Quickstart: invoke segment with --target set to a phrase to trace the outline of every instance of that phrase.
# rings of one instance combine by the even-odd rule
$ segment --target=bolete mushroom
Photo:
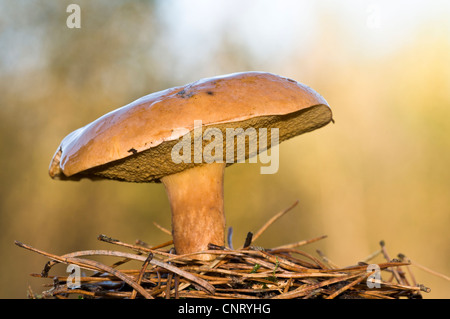
[[[204,79],[185,85],[150,94],[105,115],[66,136],[56,151],[49,167],[49,173],[52,178],[61,180],[106,179],[133,182],[162,182],[165,186],[170,203],[172,215],[172,232],[176,254],[182,254],[205,251],[210,243],[224,246],[225,224],[223,190],[224,167],[243,160],[235,154],[245,147],[245,158],[249,158],[291,137],[320,128],[332,121],[332,113],[325,99],[309,87],[287,78],[264,72],[245,72]],[[257,133],[255,137],[246,136],[244,144],[234,143],[234,138],[223,138],[232,129],[239,130],[237,136],[250,129]],[[271,142],[263,141],[262,131],[269,137],[272,129],[277,133],[275,141],[271,137]],[[257,140],[257,149],[250,149],[250,142]],[[210,259],[209,254],[199,254],[200,259]],[[208,147],[210,156],[201,156]],[[211,143],[215,146],[212,153]]]

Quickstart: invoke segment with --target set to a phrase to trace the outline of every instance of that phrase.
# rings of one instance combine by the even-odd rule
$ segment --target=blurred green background
[[[266,71],[293,78],[312,87],[327,99],[333,110],[336,123],[280,144],[280,170],[274,175],[259,175],[259,164],[237,164],[227,168],[225,180],[225,206],[228,225],[234,228],[233,243],[241,246],[248,231],[255,231],[276,213],[288,207],[298,199],[299,205],[269,228],[257,242],[258,246],[271,247],[323,235],[328,238],[304,248],[313,254],[319,248],[335,263],[342,266],[354,264],[379,248],[379,241],[384,240],[392,258],[401,252],[414,261],[448,276],[450,272],[450,8],[449,1],[364,1],[360,0],[280,1],[195,0],[133,1],[96,0],[59,1],[45,0],[0,1],[0,298],[26,298],[28,285],[39,294],[45,281],[28,276],[40,271],[48,259],[15,246],[14,239],[56,254],[88,249],[110,249],[109,245],[96,241],[96,235],[103,234],[128,242],[140,239],[156,245],[171,238],[153,226],[154,221],[170,229],[170,210],[163,186],[159,184],[134,184],[106,181],[63,182],[50,180],[47,171],[50,160],[63,136],[104,114],[149,93],[211,76],[249,70]],[[431,288],[425,298],[449,298],[450,282],[414,267],[413,271],[417,281]],[[67,7],[71,2],[81,6],[81,29],[71,29],[66,26]]]

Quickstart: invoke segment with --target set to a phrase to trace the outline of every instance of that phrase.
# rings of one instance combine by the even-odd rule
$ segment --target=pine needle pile
[[[167,299],[186,298],[235,299],[268,299],[318,298],[322,299],[345,298],[373,298],[377,299],[422,298],[422,292],[429,292],[429,289],[416,283],[410,267],[410,262],[403,254],[397,259],[390,259],[384,243],[380,242],[380,249],[357,265],[342,268],[335,265],[318,250],[316,257],[298,248],[325,238],[324,236],[270,249],[265,249],[251,245],[267,227],[290,209],[276,215],[255,234],[249,233],[243,247],[239,249],[211,245],[206,253],[218,256],[213,261],[202,261],[195,258],[197,254],[177,255],[171,253],[171,241],[155,247],[150,247],[141,241],[131,244],[102,235],[97,239],[127,251],[109,250],[84,250],[58,256],[16,241],[16,245],[47,257],[50,259],[40,274],[31,274],[35,277],[52,279],[45,291],[37,295],[29,290],[29,298],[119,298],[123,299],[146,298],[163,298]],[[52,267],[59,263],[78,266],[82,271],[81,276],[77,277],[79,284],[74,286],[74,276],[58,276],[50,274]],[[93,260],[93,256],[109,256],[117,260],[110,265]],[[383,255],[387,262],[373,264],[369,262],[377,255]],[[138,262],[140,266],[135,269],[121,269],[131,261]]]

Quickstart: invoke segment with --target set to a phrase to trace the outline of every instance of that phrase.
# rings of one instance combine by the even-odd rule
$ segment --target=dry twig
[[[51,288],[38,295],[29,290],[28,295],[32,298],[67,298],[71,296],[80,296],[84,298],[178,298],[241,299],[270,298],[280,299],[297,298],[379,298],[383,299],[402,298],[421,298],[420,292],[430,290],[422,285],[417,285],[410,268],[406,274],[400,267],[410,266],[409,259],[397,260],[390,260],[384,244],[379,251],[386,257],[387,262],[376,264],[383,273],[395,275],[391,280],[378,280],[380,288],[370,288],[366,281],[371,274],[367,270],[368,264],[363,262],[355,266],[341,268],[329,261],[323,254],[319,254],[325,262],[297,248],[323,239],[327,236],[319,237],[269,249],[256,248],[251,245],[272,223],[296,206],[297,202],[290,207],[271,218],[254,236],[250,233],[243,248],[235,249],[211,245],[206,252],[218,256],[214,261],[202,261],[195,258],[197,254],[175,255],[170,250],[171,241],[152,247],[140,241],[130,244],[102,235],[98,236],[98,240],[133,252],[109,250],[87,250],[74,252],[60,256],[46,252],[16,241],[16,245],[51,259],[40,274],[32,274],[33,277],[48,278],[53,281],[47,285]],[[79,277],[80,287],[71,290],[67,285],[68,275],[50,275],[49,273],[57,263],[73,264],[93,274]],[[106,256],[119,259],[110,266],[87,258],[91,256]],[[137,261],[143,263],[139,269],[118,269],[131,261]],[[407,274],[410,274],[412,285],[408,284]],[[374,256],[369,256],[365,261],[371,260]]]

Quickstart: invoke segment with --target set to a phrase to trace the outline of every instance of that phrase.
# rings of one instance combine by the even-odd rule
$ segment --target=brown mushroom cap
[[[150,94],[105,115],[91,123],[69,134],[59,146],[50,164],[49,173],[52,178],[77,180],[83,177],[94,179],[103,178],[135,182],[159,182],[162,177],[180,172],[195,165],[186,163],[174,164],[170,157],[172,147],[186,134],[192,134],[195,120],[202,120],[203,128],[212,127],[218,128],[225,132],[225,128],[239,127],[244,129],[251,127],[279,128],[279,142],[300,134],[322,127],[332,121],[332,113],[325,99],[309,87],[290,79],[269,73],[259,72],[244,72],[200,80],[183,86],[173,88]]]

